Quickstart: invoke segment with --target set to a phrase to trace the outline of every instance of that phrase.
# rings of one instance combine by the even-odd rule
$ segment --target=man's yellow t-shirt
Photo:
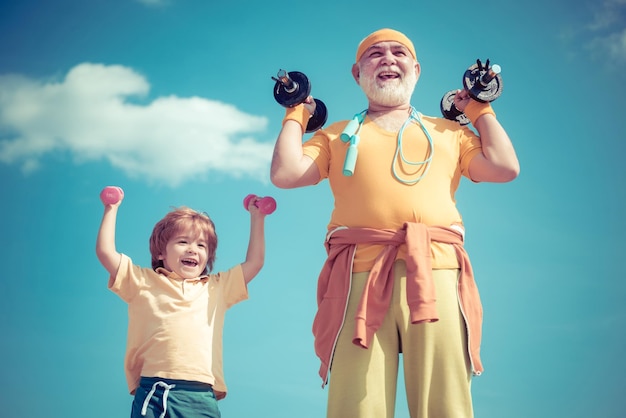
[[[432,226],[462,226],[462,218],[456,206],[455,195],[462,175],[469,178],[468,168],[470,160],[482,151],[480,139],[472,130],[447,119],[421,116],[421,121],[432,139],[432,148],[421,126],[415,120],[407,125],[399,142],[398,133],[384,130],[366,117],[359,132],[358,155],[353,175],[348,177],[343,174],[343,166],[349,143],[345,143],[339,138],[348,121],[338,122],[323,130],[317,131],[312,138],[303,144],[304,154],[312,158],[320,171],[321,179],[328,178],[335,202],[328,227],[329,231],[341,226],[398,230],[407,222],[417,222]],[[432,242],[433,268],[458,268],[458,263],[454,250],[450,245]],[[369,271],[381,248],[374,245],[362,245],[357,248],[353,272]],[[401,247],[397,258],[404,258],[405,251]],[[429,156],[433,156],[430,164],[422,164]],[[409,184],[423,175],[417,183]],[[394,169],[396,174],[403,182],[394,177]]]

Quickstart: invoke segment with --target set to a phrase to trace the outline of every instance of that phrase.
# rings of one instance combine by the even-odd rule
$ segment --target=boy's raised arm
[[[250,236],[246,257],[245,261],[242,264],[243,273],[245,282],[248,283],[256,276],[264,265],[265,253],[265,233],[264,229],[265,225],[265,214],[255,206],[254,202],[250,202],[248,209],[251,215]]]
[[[116,250],[115,239],[115,233],[117,213],[121,200],[114,204],[105,204],[103,216],[99,230],[96,243],[96,253],[99,260],[103,266],[109,273],[112,277],[116,274],[121,260],[121,254]]]

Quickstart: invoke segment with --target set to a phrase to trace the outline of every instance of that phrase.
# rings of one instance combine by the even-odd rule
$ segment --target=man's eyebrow
[[[389,46],[390,49],[395,51],[396,50],[402,50],[408,52],[409,52],[409,50],[405,45],[401,44],[394,44]],[[371,46],[365,52],[369,52],[373,50],[379,50],[384,48],[380,44],[376,44]]]
[[[399,44],[395,44],[397,45],[392,45],[390,48],[393,50],[402,50],[408,52],[409,50],[405,45]]]

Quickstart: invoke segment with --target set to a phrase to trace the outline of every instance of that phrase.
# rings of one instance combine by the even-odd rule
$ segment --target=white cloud
[[[590,36],[591,39],[584,44],[587,50],[597,57],[613,63],[622,64],[626,63],[626,0],[604,0],[602,3],[593,5],[592,19],[585,27],[586,32],[585,36]]]
[[[619,11],[620,7],[626,5],[626,1],[622,0],[605,0],[599,5],[595,4],[592,10],[592,21],[587,24],[587,28],[592,31],[600,31],[611,27],[616,24],[620,24],[620,15]]]
[[[605,36],[598,36],[588,41],[584,46],[591,56],[593,56],[597,59],[606,61],[607,65],[626,64],[626,29],[624,29],[620,32],[611,33]]]
[[[104,159],[130,176],[168,184],[174,186],[185,180],[215,171],[234,177],[266,178],[273,145],[257,141],[251,134],[265,130],[268,122],[266,118],[247,114],[229,104],[198,97],[183,98],[175,96],[160,97],[145,105],[134,103],[127,99],[145,97],[150,86],[144,77],[127,67],[84,63],[71,69],[62,82],[43,82],[17,75],[0,75],[0,162],[21,165],[24,171],[38,170],[41,157],[55,151],[68,151],[80,162]]]

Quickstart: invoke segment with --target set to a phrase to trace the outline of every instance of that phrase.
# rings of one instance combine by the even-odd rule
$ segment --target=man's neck
[[[369,104],[367,113],[368,117],[376,124],[383,129],[392,132],[398,132],[404,123],[410,115],[412,108],[410,104],[406,104],[398,106],[389,107]]]

